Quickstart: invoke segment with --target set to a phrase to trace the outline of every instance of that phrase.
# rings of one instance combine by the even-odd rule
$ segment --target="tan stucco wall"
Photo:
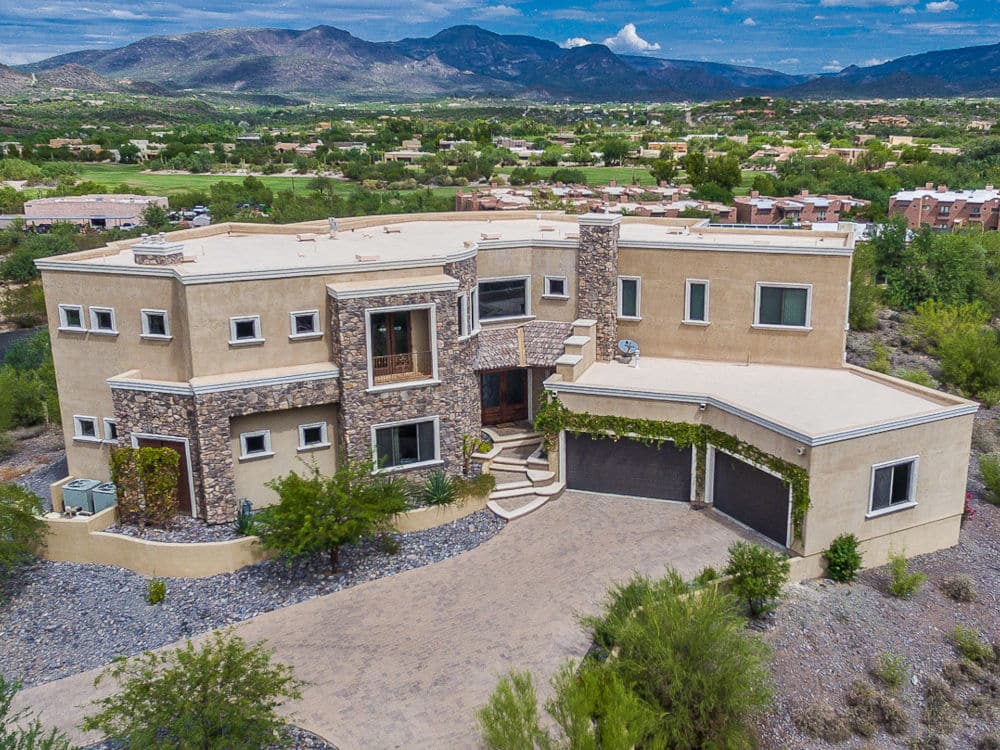
[[[257,508],[275,503],[278,499],[276,493],[265,485],[268,481],[287,474],[293,470],[301,474],[310,470],[314,464],[323,474],[330,475],[336,469],[336,449],[338,438],[335,430],[336,406],[330,405],[264,413],[231,419],[231,445],[233,453],[235,486],[237,497],[250,499]],[[240,433],[264,430],[271,430],[271,448],[274,456],[240,460]],[[304,451],[298,451],[298,425],[327,422],[327,435],[330,447]]]
[[[619,337],[638,340],[643,356],[647,356],[821,366],[838,366],[843,360],[848,287],[851,259],[847,256],[832,256],[676,250],[651,250],[622,246],[620,252],[619,275],[641,277],[641,321],[619,320]],[[756,282],[812,283],[812,331],[768,330],[753,328]],[[709,280],[709,326],[683,325],[686,278]]]
[[[576,275],[576,248],[537,248],[523,247],[512,249],[493,249],[481,250],[477,257],[477,272],[480,279],[494,277],[517,276],[531,276],[531,314],[542,320],[571,322],[576,319],[577,280]],[[544,298],[544,281],[546,275],[566,277],[567,300]]]

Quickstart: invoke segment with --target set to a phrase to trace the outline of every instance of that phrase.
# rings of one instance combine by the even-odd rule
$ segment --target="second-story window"
[[[811,286],[803,284],[788,285],[757,283],[757,306],[754,324],[760,326],[807,328],[811,325]]]
[[[86,331],[86,327],[84,321],[83,306],[79,305],[73,305],[59,304],[60,330],[69,331]]]
[[[319,314],[318,310],[290,312],[290,338],[302,338],[317,337],[322,335],[319,320]]]
[[[230,345],[262,343],[264,340],[261,334],[260,316],[244,316],[230,318]]]
[[[167,312],[164,310],[141,310],[142,337],[147,338],[152,338],[157,339],[170,338]]]
[[[550,298],[564,299],[568,297],[566,277],[557,276],[546,276],[544,280],[545,284],[544,291],[544,296]]]
[[[526,316],[530,314],[530,307],[529,296],[530,290],[529,281],[527,277],[485,280],[479,283],[479,317],[480,321],[496,320]]]
[[[685,304],[685,312],[684,323],[707,323],[709,319],[709,281],[699,279],[687,279],[686,283]]]
[[[91,332],[94,333],[112,335],[117,334],[115,319],[115,314],[113,308],[90,306]]]
[[[621,276],[618,281],[618,317],[626,319],[640,319],[641,292],[641,278],[632,276]]]

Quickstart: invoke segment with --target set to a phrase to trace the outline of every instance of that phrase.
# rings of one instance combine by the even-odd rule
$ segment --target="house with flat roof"
[[[106,228],[143,225],[142,214],[151,203],[167,210],[169,206],[167,197],[123,194],[87,194],[87,195],[40,198],[24,201],[24,219],[27,226],[34,227],[62,222],[93,228]]]
[[[804,189],[799,195],[791,197],[777,197],[761,196],[758,191],[751,191],[750,196],[737,196],[734,200],[736,212],[735,223],[756,225],[801,224],[810,224],[818,222],[838,222],[843,213],[852,209],[868,205],[868,201],[844,195],[813,195]]]
[[[911,230],[925,225],[941,230],[948,230],[967,225],[979,226],[985,230],[997,230],[1000,226],[1000,192],[991,185],[986,185],[984,189],[951,190],[945,185],[936,186],[928,182],[923,188],[900,191],[890,197],[888,216],[904,216]]]
[[[712,227],[703,221],[524,211],[364,217],[282,226],[223,224],[39,260],[48,310],[70,476],[107,480],[110,445],[171,447],[182,458],[181,511],[214,523],[229,522],[244,498],[261,507],[277,500],[267,482],[309,462],[328,473],[347,458],[371,462],[374,471],[419,476],[435,470],[462,471],[464,438],[536,420],[549,439],[521,468],[527,480],[499,485],[489,507],[512,518],[570,490],[661,500],[711,508],[804,560],[805,569],[820,573],[821,553],[838,534],[851,531],[862,541],[866,565],[880,564],[890,548],[916,555],[958,542],[975,403],[844,363],[853,239],[852,233]]]

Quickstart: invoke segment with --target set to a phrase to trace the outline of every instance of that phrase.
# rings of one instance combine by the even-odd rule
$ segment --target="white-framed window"
[[[470,291],[470,304],[469,304],[471,316],[471,334],[476,334],[480,329],[479,296],[479,291],[477,286]]]
[[[502,277],[480,280],[478,286],[478,316],[480,321],[506,320],[526,317],[531,315],[531,279],[528,275],[516,277]]]
[[[230,345],[258,344],[264,342],[261,331],[261,323],[259,314],[251,316],[230,317]]]
[[[756,286],[754,323],[754,327],[810,329],[811,323],[812,284],[757,282]]]
[[[566,276],[547,276],[544,277],[544,291],[543,296],[547,298],[564,299],[568,299],[568,288]]]
[[[298,426],[299,443],[298,447],[299,451],[312,450],[330,447],[327,430],[327,422],[318,422]]]
[[[316,338],[322,336],[322,330],[320,324],[319,310],[307,310],[305,311],[297,311],[289,313],[290,321],[290,333],[289,338],[294,339]]]
[[[84,309],[82,305],[61,304],[58,306],[59,312],[59,330],[66,331],[80,332],[87,330],[84,315]]]
[[[104,442],[109,443],[117,443],[118,439],[118,434],[117,423],[115,419],[106,417],[103,419],[104,435]]]
[[[141,321],[142,337],[153,339],[171,339],[168,315],[167,310],[144,309],[141,312]]]
[[[699,324],[709,324],[709,296],[710,284],[708,280],[700,279],[686,279],[685,284],[684,323]]]
[[[618,317],[625,319],[641,319],[641,278],[636,276],[618,276]]]
[[[90,306],[89,310],[90,316],[90,331],[95,334],[110,335],[117,335],[115,312],[113,308],[107,307]]]
[[[240,444],[241,450],[240,459],[248,459],[268,457],[273,455],[271,447],[271,437],[270,430],[260,430],[240,434]]]
[[[85,441],[100,442],[101,439],[98,433],[98,419],[93,416],[73,415],[74,433],[74,440]]]
[[[901,509],[916,506],[916,495],[917,473],[919,460],[917,456],[913,456],[873,465],[871,471],[870,498],[868,516],[875,516]]]
[[[458,326],[459,338],[464,338],[470,335],[470,324],[468,306],[468,295],[464,292],[460,292],[456,298],[456,311],[458,322]]]
[[[371,426],[372,434],[373,457],[378,471],[388,471],[420,467],[439,462],[439,418],[435,417],[417,419]]]

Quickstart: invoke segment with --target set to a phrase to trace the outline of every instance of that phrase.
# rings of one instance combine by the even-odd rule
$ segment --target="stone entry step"
[[[565,488],[564,483],[554,483],[542,488],[537,488],[529,494],[512,495],[494,499],[492,495],[486,506],[497,515],[509,521],[522,517],[541,507],[550,500],[558,496]]]

